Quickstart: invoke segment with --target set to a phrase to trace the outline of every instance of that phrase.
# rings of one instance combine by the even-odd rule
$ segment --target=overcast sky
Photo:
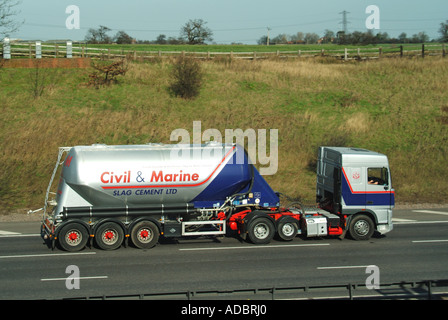
[[[370,14],[365,13],[368,5],[376,5],[380,13],[380,29],[374,32],[386,32],[392,37],[396,37],[403,31],[409,37],[424,30],[431,39],[439,37],[438,31],[441,22],[448,20],[448,0],[311,0],[307,1],[297,0],[144,0],[129,0],[125,1],[107,0],[23,0],[17,9],[21,11],[19,18],[26,21],[19,30],[10,37],[28,40],[43,40],[60,39],[83,40],[88,29],[103,25],[112,29],[109,35],[113,36],[117,31],[122,30],[138,40],[155,40],[159,34],[164,34],[168,37],[178,37],[181,26],[191,19],[203,19],[213,32],[214,41],[219,44],[238,42],[249,44],[256,44],[257,40],[267,33],[267,26],[271,29],[270,36],[274,37],[280,33],[294,34],[300,31],[305,33],[312,32],[322,36],[326,28],[335,32],[342,30],[342,11],[347,11],[348,31],[367,31],[365,23]],[[70,5],[76,5],[80,12],[80,29],[67,29],[66,21],[69,16],[65,9]]]

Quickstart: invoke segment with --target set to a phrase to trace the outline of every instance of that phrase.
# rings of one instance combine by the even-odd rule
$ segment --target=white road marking
[[[331,244],[327,243],[323,243],[321,244],[308,244],[286,245],[269,245],[251,246],[229,247],[216,247],[210,248],[212,247],[204,248],[189,248],[179,249],[179,251],[193,251],[214,250],[226,250],[247,249],[253,249],[274,248],[279,248],[298,247],[319,246],[327,246]]]
[[[413,224],[437,224],[448,223],[448,221],[410,221],[406,222],[393,222],[394,226],[396,225]]]
[[[0,233],[0,238],[5,238],[22,237],[33,237],[42,236],[39,234],[28,234],[12,233],[11,231],[11,234],[4,234]]]
[[[82,255],[93,255],[97,253],[95,252],[82,252],[80,253],[58,253],[46,254],[20,255],[0,256],[0,259],[21,258],[27,258],[46,257],[63,256]]]
[[[20,233],[8,231],[0,230],[0,236],[5,235],[20,235]]]
[[[414,243],[429,243],[444,242],[448,242],[448,240],[415,240],[411,242]]]
[[[406,219],[398,218],[392,218],[392,222],[416,222],[417,220]]]
[[[364,268],[364,269],[372,265],[364,265],[362,266],[341,266],[325,267],[317,267],[318,270],[335,269],[347,269],[360,268]]]
[[[109,277],[107,276],[91,276],[89,277],[72,277],[69,279],[74,280],[81,280],[98,279],[106,279]],[[45,279],[41,279],[41,281],[65,281],[68,279],[66,278],[49,278]]]
[[[435,211],[431,210],[412,210],[413,212],[422,213],[438,214],[443,215],[448,215],[448,212]]]

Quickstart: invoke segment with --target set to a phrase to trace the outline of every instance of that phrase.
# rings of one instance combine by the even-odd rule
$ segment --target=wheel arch
[[[270,212],[268,212],[256,210],[247,214],[244,218],[244,222],[245,224],[249,224],[253,219],[259,217],[263,217],[268,218],[275,226],[276,224],[276,222],[274,218],[272,218],[268,213]]]
[[[347,220],[347,229],[348,229],[353,218],[357,217],[358,216],[363,215],[368,217],[373,221],[375,230],[377,229],[378,222],[376,214],[372,211],[368,209],[362,211],[358,211],[355,213],[348,215]]]
[[[92,233],[92,229],[90,225],[86,222],[79,219],[73,219],[62,222],[55,230],[55,234],[54,235],[55,239],[58,239],[59,237],[60,232],[65,226],[70,224],[72,223],[76,223],[81,225],[86,228],[87,232],[89,233],[89,237]]]
[[[162,233],[162,227],[160,221],[152,217],[146,216],[142,216],[131,221],[131,222],[127,228],[128,233],[130,233],[132,229],[136,224],[140,222],[145,221],[153,222],[157,227],[159,231],[159,233]]]
[[[102,219],[99,221],[93,226],[91,231],[93,235],[96,234],[97,229],[102,225],[106,223],[111,222],[115,223],[120,226],[125,234],[125,237],[128,232],[126,225],[120,220],[119,219],[111,218],[104,218],[106,219]]]
[[[377,230],[377,223],[373,213],[365,211],[362,211],[357,213],[350,216],[347,225],[347,230],[350,236],[354,240],[368,240]],[[359,221],[363,221],[364,219],[364,223],[359,224]]]
[[[297,219],[289,215],[285,215],[279,218],[280,219],[275,220],[275,226],[278,227],[278,225],[282,222],[286,220],[287,221],[293,222],[293,223],[297,224],[297,227],[301,226],[300,225],[300,220]]]

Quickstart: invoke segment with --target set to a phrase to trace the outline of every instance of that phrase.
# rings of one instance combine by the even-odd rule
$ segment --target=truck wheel
[[[60,246],[67,251],[73,252],[81,250],[86,246],[89,236],[88,232],[85,227],[78,223],[69,223],[62,228],[59,233],[58,237]]]
[[[115,250],[121,246],[124,239],[124,233],[122,228],[116,223],[112,222],[108,222],[98,226],[100,227],[96,230],[95,237],[96,244],[103,250]]]
[[[281,220],[280,220],[277,226],[277,231],[278,235],[282,240],[289,241],[294,239],[297,234],[298,231],[297,220],[293,218],[285,218]]]
[[[135,246],[141,249],[149,249],[156,245],[158,241],[159,237],[159,231],[157,227],[153,222],[147,221],[143,221],[136,224],[133,228],[131,232],[131,240]]]
[[[255,244],[265,244],[269,243],[272,239],[275,233],[275,229],[273,224],[268,218],[261,217],[255,218],[249,223],[248,232],[249,237],[251,241]]]
[[[365,215],[356,215],[352,220],[350,224],[349,232],[351,237],[355,240],[368,240],[373,235],[374,231],[374,224],[371,218]]]

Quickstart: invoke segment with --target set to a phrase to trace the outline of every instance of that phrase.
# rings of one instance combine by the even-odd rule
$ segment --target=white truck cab
[[[375,229],[382,234],[389,232],[393,229],[392,220],[392,211],[395,202],[394,197],[395,193],[392,187],[389,163],[386,155],[364,149],[343,147],[320,147],[318,155],[316,199],[322,209],[337,215],[346,216],[346,228],[354,239],[369,239]]]

